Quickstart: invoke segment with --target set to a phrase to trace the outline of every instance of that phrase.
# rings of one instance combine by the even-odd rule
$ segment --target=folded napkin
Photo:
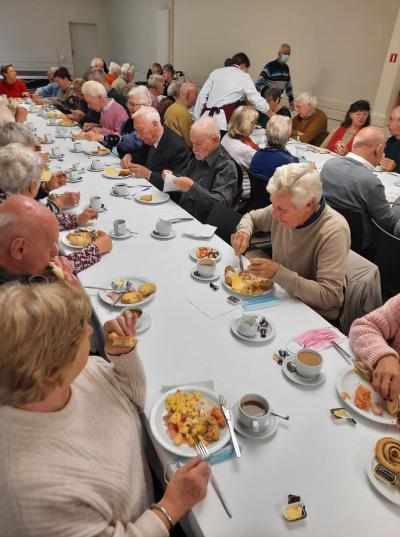
[[[214,226],[208,225],[204,225],[197,221],[189,222],[185,227],[185,231],[182,235],[188,236],[192,238],[211,238],[214,234],[217,228]]]
[[[249,298],[241,299],[241,305],[245,311],[251,311],[258,310],[277,305],[281,303],[281,299],[280,299],[273,293],[268,293],[270,294]]]
[[[242,307],[240,304],[236,305],[232,305],[226,301],[227,296],[225,293],[217,292],[212,290],[204,284],[197,293],[188,298],[189,302],[206,316],[210,319],[215,319]]]
[[[293,339],[297,343],[302,347],[307,347],[312,348],[315,350],[323,350],[329,347],[333,341],[334,342],[339,343],[343,338],[334,330],[330,328],[319,328],[315,329],[311,329]]]
[[[173,181],[175,178],[175,176],[171,174],[167,174],[164,179],[163,192],[169,192],[180,191],[180,189]]]

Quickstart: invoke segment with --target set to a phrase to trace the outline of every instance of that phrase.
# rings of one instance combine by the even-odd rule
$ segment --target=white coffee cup
[[[197,271],[200,275],[201,276],[206,277],[210,277],[214,275],[216,268],[216,263],[214,259],[204,258],[197,260]]]
[[[247,337],[252,337],[256,334],[258,329],[257,318],[258,317],[254,315],[244,314],[243,315],[238,325],[237,329],[239,333]]]
[[[241,397],[238,408],[238,417],[241,424],[246,428],[254,432],[259,432],[266,428],[268,424],[270,415],[270,406],[267,400],[260,395],[250,393]]]
[[[94,170],[100,170],[102,169],[102,165],[100,160],[98,159],[93,159],[91,163],[91,168]]]
[[[116,235],[121,236],[126,234],[126,220],[122,219],[118,219],[113,222],[114,233]]]
[[[164,236],[168,236],[171,234],[172,228],[172,224],[169,220],[159,219],[156,224],[156,231],[159,235]]]
[[[101,197],[99,196],[92,196],[90,199],[90,207],[97,210],[101,209],[102,205]]]
[[[323,356],[313,349],[309,348],[301,348],[296,354],[294,361],[298,374],[302,376],[307,378],[311,378],[317,376],[321,372],[323,365]]]
[[[53,147],[52,150],[52,154],[54,157],[58,157],[61,156],[62,152],[61,154],[61,149],[58,147]]]
[[[29,130],[34,131],[35,129],[34,123],[32,122],[28,122],[27,121],[26,126]]]
[[[53,139],[52,135],[48,134],[45,134],[44,137],[45,141],[48,142],[48,143],[53,141]]]
[[[80,141],[74,141],[73,143],[73,147],[74,151],[81,151],[82,149],[82,145]]]
[[[126,183],[118,183],[113,186],[113,191],[115,194],[123,196],[124,195],[128,194],[128,188]]]
[[[69,179],[72,180],[77,180],[79,177],[78,171],[73,169],[70,169],[68,172]]]

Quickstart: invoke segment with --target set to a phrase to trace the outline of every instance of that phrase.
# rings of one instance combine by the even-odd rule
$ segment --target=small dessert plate
[[[253,336],[246,336],[240,333],[238,329],[242,316],[240,316],[232,320],[231,325],[231,330],[234,334],[234,335],[243,340],[248,342],[260,344],[266,343],[270,341],[275,335],[275,328],[269,319],[265,319],[268,323],[266,330],[267,330],[266,337],[261,337],[261,331],[257,330],[256,334]]]
[[[151,233],[151,236],[156,239],[163,240],[168,240],[174,238],[176,235],[176,233],[173,229],[170,234],[165,236],[160,234],[155,230],[154,229]]]
[[[212,276],[203,276],[198,273],[197,268],[198,267],[193,267],[191,270],[191,276],[195,279],[199,281],[208,282],[216,280],[220,278],[220,271],[216,270]]]
[[[257,440],[263,440],[272,436],[276,431],[278,427],[278,417],[271,415],[268,423],[266,427],[260,431],[256,432],[249,429],[241,425],[238,415],[239,415],[238,408],[240,403],[236,402],[232,409],[234,420],[234,429],[241,435],[247,438]]]

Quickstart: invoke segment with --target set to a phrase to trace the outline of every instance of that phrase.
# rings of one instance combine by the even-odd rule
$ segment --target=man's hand
[[[99,133],[94,129],[90,130],[92,131],[87,132],[86,136],[85,134],[85,139],[91,141],[102,142],[104,139],[104,135]]]
[[[49,191],[57,189],[61,187],[65,186],[67,179],[67,175],[66,173],[62,171],[57,171],[59,172],[53,172],[52,175],[51,179],[47,182],[46,189]]]
[[[56,200],[58,207],[62,210],[70,208],[75,206],[79,203],[80,199],[80,193],[78,192],[66,192],[62,194],[57,196],[57,200]]]
[[[151,171],[152,170],[150,170],[144,166],[136,164],[129,164],[128,167],[135,175],[135,177],[148,179],[150,177]]]
[[[110,333],[114,332],[121,336],[135,336],[136,332],[135,326],[137,317],[133,311],[125,310],[122,314],[115,319],[111,320],[105,322],[103,327],[104,333],[104,339],[105,343],[104,348],[109,355],[117,356],[131,352],[132,348],[125,348],[113,346],[108,337]]]
[[[242,255],[247,249],[249,245],[250,239],[250,237],[245,233],[241,232],[237,232],[237,233],[231,235],[231,243],[235,253],[235,255]]]
[[[247,268],[247,271],[256,276],[261,278],[272,279],[275,275],[279,267],[279,264],[269,259],[261,258],[252,258],[250,264]]]
[[[27,117],[28,113],[27,109],[23,106],[17,106],[15,114],[15,121],[18,123],[24,123]]]
[[[83,225],[90,221],[98,218],[98,211],[95,209],[90,208],[86,208],[83,212],[77,215],[77,221],[79,226]]]
[[[99,126],[95,123],[84,123],[82,131],[87,132],[91,130],[95,127],[97,127]]]
[[[400,362],[394,355],[388,355],[381,358],[380,359],[374,369],[372,383],[374,390],[378,392],[384,400],[388,399],[392,401],[400,394]]]
[[[395,169],[396,165],[396,161],[393,160],[385,157],[383,157],[380,163],[382,170],[389,172]]]
[[[165,180],[166,176],[169,175],[173,175],[173,172],[170,170],[165,169],[165,170],[162,171],[162,179]]]
[[[51,101],[52,103],[56,103],[58,99],[57,98],[56,96],[51,96]]]
[[[187,177],[174,177],[173,182],[181,191],[186,192],[190,190],[190,189],[193,185],[193,180]]]
[[[94,243],[97,247],[102,255],[108,253],[112,250],[112,239],[106,234],[105,234],[95,239]]]
[[[129,154],[124,155],[124,156],[121,160],[121,167],[124,168],[129,168],[129,166],[132,162],[132,155],[128,153]]]
[[[83,111],[79,110],[71,110],[69,114],[67,114],[67,117],[74,120],[78,122],[82,120],[85,115],[85,114]]]

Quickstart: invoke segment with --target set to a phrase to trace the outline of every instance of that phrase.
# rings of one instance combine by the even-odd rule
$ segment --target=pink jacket
[[[114,101],[112,101],[111,105],[106,109],[102,109],[100,116],[100,124],[102,128],[102,134],[118,134],[120,131],[122,126],[126,121],[129,118],[127,113],[121,105]]]
[[[394,297],[388,300],[384,305],[361,318],[353,322],[349,334],[350,344],[356,356],[372,369],[382,356],[391,355],[399,358],[400,348],[400,293]]]

